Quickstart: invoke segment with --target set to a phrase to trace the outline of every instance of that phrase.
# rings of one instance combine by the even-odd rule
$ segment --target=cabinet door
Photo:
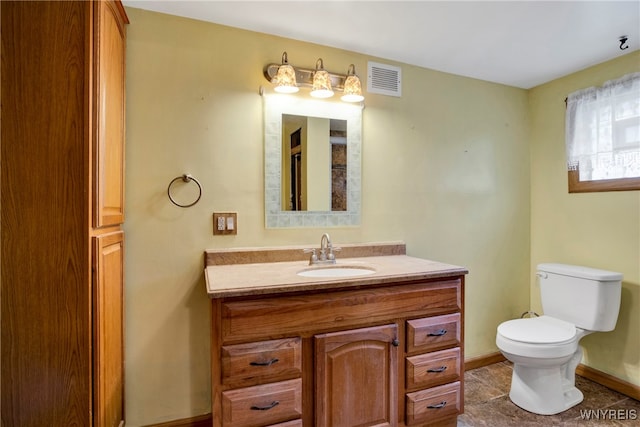
[[[94,204],[94,227],[122,224],[124,220],[124,154],[125,118],[125,18],[114,1],[100,1],[95,3],[95,31],[94,35],[95,57],[94,120],[94,134],[95,142],[93,146],[94,180],[93,192]]]
[[[316,399],[316,427],[397,426],[397,362],[398,344],[397,325],[392,324],[382,326],[315,335],[315,346],[316,364],[315,368],[317,392]]]
[[[92,238],[94,242],[94,423],[94,427],[117,427],[124,423],[123,405],[123,305],[123,258],[124,234],[121,230]]]

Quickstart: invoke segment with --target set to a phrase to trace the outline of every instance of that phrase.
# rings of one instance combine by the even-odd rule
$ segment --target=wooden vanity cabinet
[[[336,287],[319,291],[305,291],[212,298],[212,400],[213,426],[220,427],[306,426],[313,427],[394,426],[456,426],[456,418],[463,410],[463,274],[426,280],[407,280],[363,287]]]
[[[78,1],[1,1],[2,53],[2,154],[2,232],[1,301],[2,305],[1,424],[5,426],[73,426],[116,427],[124,425],[123,299],[124,217],[125,57],[127,16],[120,1]]]

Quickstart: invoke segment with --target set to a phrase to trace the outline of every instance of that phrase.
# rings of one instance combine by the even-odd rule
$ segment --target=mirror
[[[289,211],[347,211],[347,124],[346,120],[284,114],[282,114],[282,182],[281,186],[282,210]]]
[[[360,224],[361,190],[361,128],[362,106],[358,105],[308,99],[295,96],[264,94],[265,133],[265,216],[267,228],[354,226]]]

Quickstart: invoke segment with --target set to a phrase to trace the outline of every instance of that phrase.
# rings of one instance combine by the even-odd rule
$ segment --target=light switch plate
[[[237,213],[233,212],[213,212],[213,235],[236,235],[238,227],[237,218]]]

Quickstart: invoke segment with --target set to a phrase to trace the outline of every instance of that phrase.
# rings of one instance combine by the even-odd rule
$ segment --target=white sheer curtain
[[[640,71],[607,82],[601,87],[592,87],[572,93],[567,97],[566,122],[566,145],[568,170],[579,170],[579,181],[640,177]]]

